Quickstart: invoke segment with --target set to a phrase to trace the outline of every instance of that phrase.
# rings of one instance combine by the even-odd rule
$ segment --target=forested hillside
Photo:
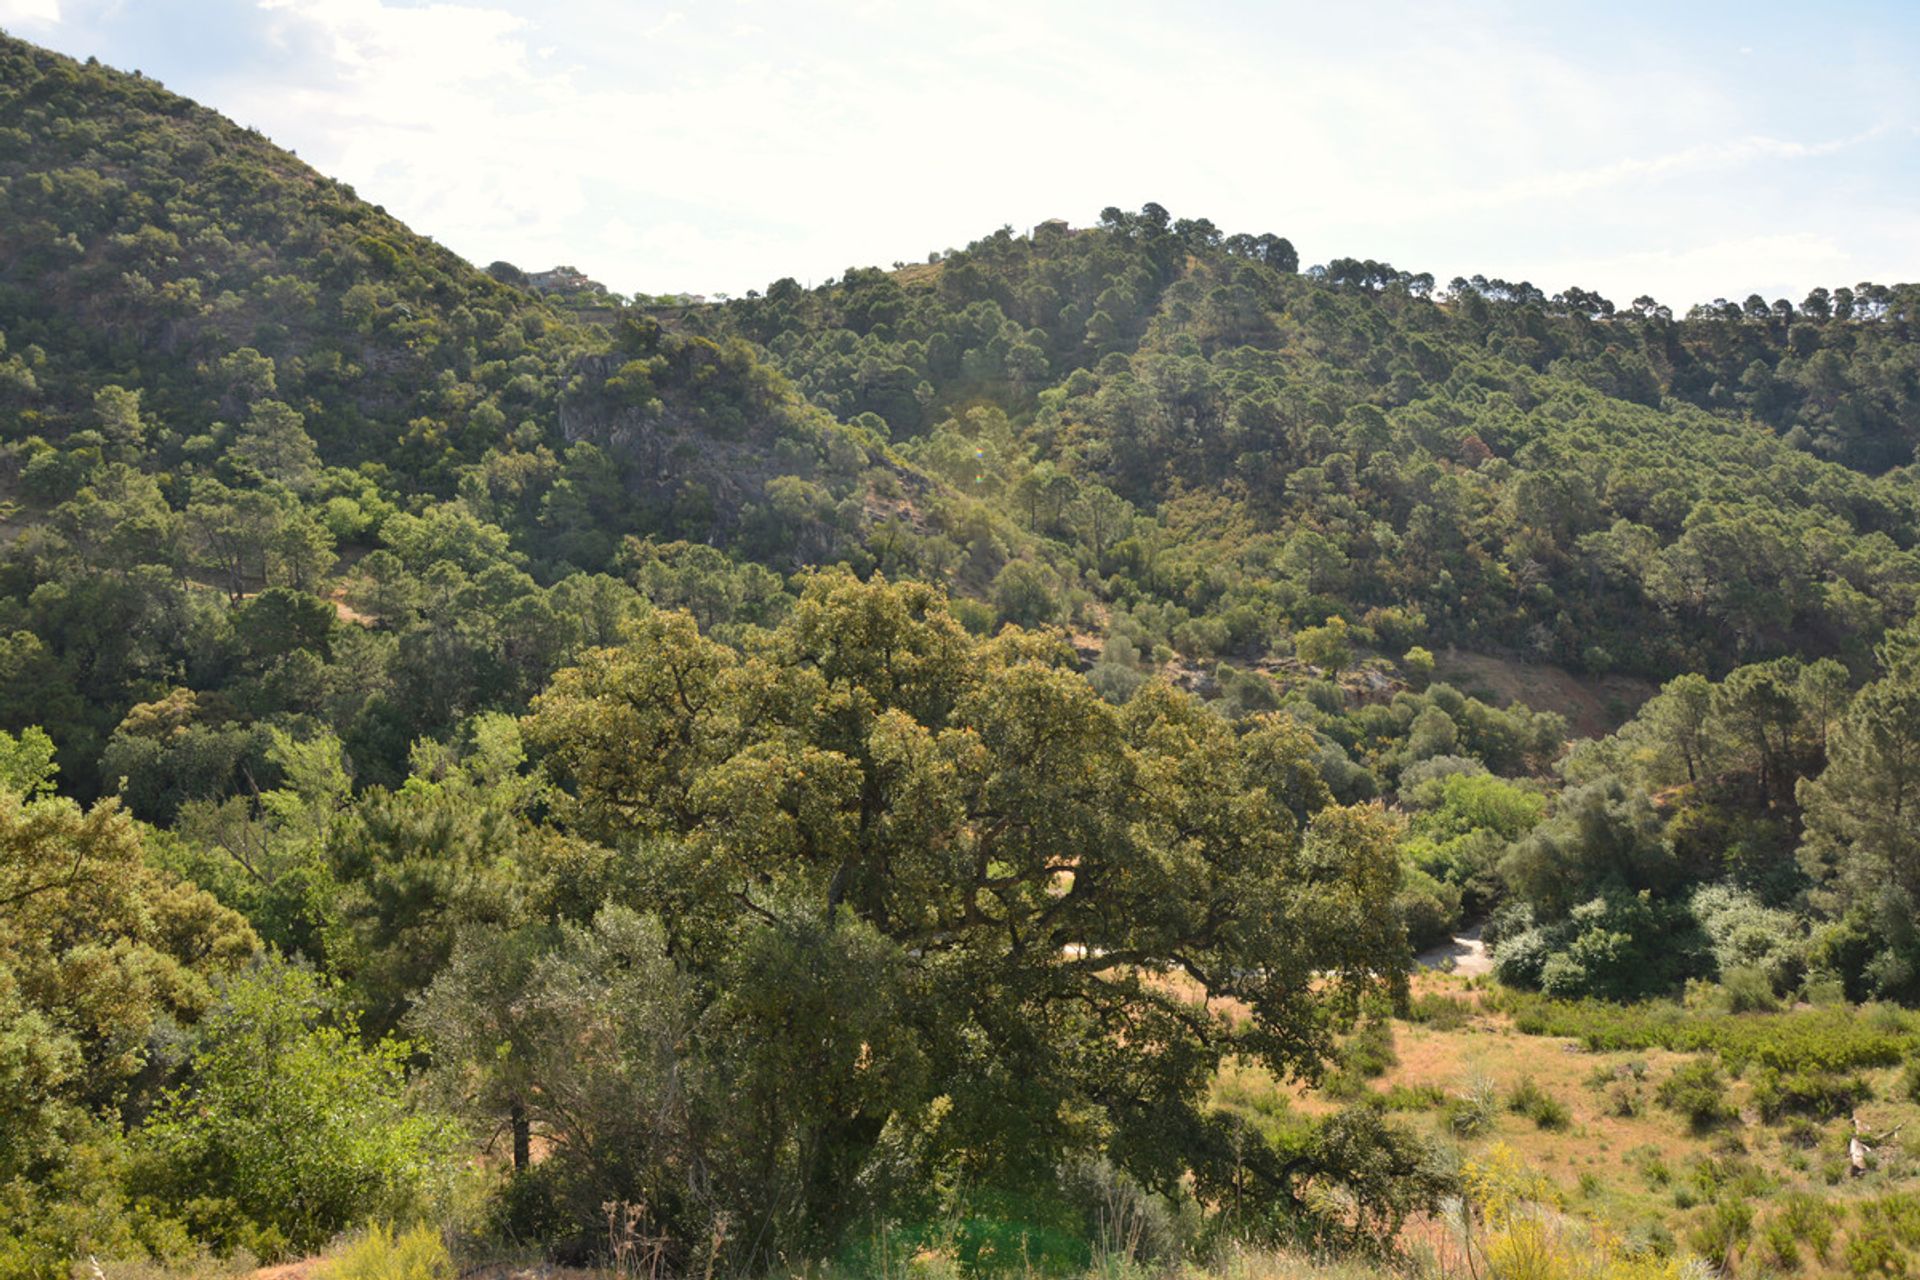
[[[1665,675],[1790,653],[1842,656],[1860,671],[1878,634],[1912,614],[1920,584],[1914,450],[1920,441],[1919,288],[1860,285],[1790,303],[1700,308],[1680,319],[1644,298],[1627,310],[1575,288],[1549,298],[1532,286],[1462,279],[1437,295],[1431,278],[1344,259],[1300,274],[1285,239],[1236,235],[1150,207],[1136,216],[1109,209],[1094,228],[997,234],[928,267],[890,274],[863,269],[810,294],[783,280],[702,325],[755,339],[815,402],[844,417],[876,414],[908,455],[961,487],[994,495],[1032,529],[1057,539],[1075,585],[1133,614],[1147,637],[1198,657],[1269,652],[1285,634],[1337,614],[1359,623],[1371,610],[1390,644],[1412,637],[1493,646],[1582,668]]]
[[[1686,310],[1341,259],[1304,269],[1292,243],[1145,210],[994,235],[927,261],[713,305],[540,296],[513,263],[477,269],[255,134],[144,79],[0,40],[0,1277],[68,1277],[76,1264],[222,1274],[425,1223],[406,1249],[616,1265],[622,1275],[945,1272],[1171,1270],[1293,1249],[1394,1260],[1455,1223],[1469,1259],[1538,1247],[1548,1274],[1679,1276],[1689,1256],[1745,1265],[1735,1206],[1760,1186],[1854,1196],[1841,1250],[1918,1248],[1920,1151],[1889,1144],[1853,1179],[1842,1155],[1862,1107],[1895,1128],[1920,1102],[1910,1070],[1920,988],[1920,287],[1863,285]],[[1428,1062],[1386,1091],[1393,1018],[1454,1031],[1470,1016],[1409,985],[1413,954],[1474,925],[1492,953],[1475,1029],[1697,1056],[1660,1104],[1714,1142],[1715,1173],[1655,1204],[1597,1193],[1544,1244],[1526,1226],[1575,1194],[1496,1141],[1499,1105],[1437,1092]],[[1729,1105],[1716,1065],[1764,1067]],[[1639,1106],[1639,1075],[1603,1085]]]

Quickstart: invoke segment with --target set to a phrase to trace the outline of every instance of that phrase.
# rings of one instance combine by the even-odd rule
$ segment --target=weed
[[[1464,1091],[1449,1102],[1446,1109],[1447,1124],[1455,1136],[1462,1138],[1479,1137],[1493,1130],[1497,1123],[1499,1104],[1497,1089],[1492,1079],[1480,1073],[1470,1078]]]
[[[438,1229],[422,1224],[397,1233],[391,1225],[375,1223],[322,1268],[323,1280],[454,1280],[455,1268]]]

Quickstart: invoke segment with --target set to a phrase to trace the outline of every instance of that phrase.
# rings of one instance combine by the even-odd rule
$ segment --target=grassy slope
[[[1715,1197],[1742,1185],[1756,1213],[1754,1237],[1735,1257],[1737,1274],[1790,1270],[1769,1255],[1764,1232],[1786,1196],[1802,1192],[1841,1212],[1836,1238],[1823,1260],[1804,1248],[1796,1275],[1848,1275],[1847,1244],[1859,1233],[1860,1205],[1897,1193],[1920,1193],[1920,1106],[1903,1095],[1900,1066],[1861,1068],[1874,1094],[1856,1112],[1868,1132],[1902,1131],[1876,1151],[1877,1166],[1863,1178],[1849,1177],[1845,1150],[1853,1128],[1847,1117],[1764,1123],[1753,1102],[1758,1068],[1731,1079],[1731,1100],[1740,1117],[1701,1132],[1654,1100],[1659,1083],[1696,1055],[1658,1049],[1594,1053],[1576,1039],[1523,1034],[1509,1015],[1485,1007],[1486,982],[1433,973],[1417,980],[1414,991],[1465,1000],[1474,1011],[1465,1025],[1449,1030],[1397,1020],[1392,1024],[1397,1062],[1367,1086],[1380,1094],[1434,1090],[1450,1101],[1490,1087],[1500,1102],[1491,1130],[1465,1139],[1455,1132],[1445,1103],[1402,1111],[1408,1121],[1459,1146],[1464,1159],[1485,1159],[1501,1143],[1550,1180],[1572,1216],[1600,1221],[1629,1237],[1663,1229],[1684,1248],[1711,1213]],[[1215,1086],[1218,1105],[1284,1120],[1289,1113],[1326,1114],[1342,1104],[1325,1091],[1277,1083],[1257,1070],[1228,1069]],[[1565,1127],[1545,1128],[1508,1108],[1508,1101],[1521,1082],[1528,1080],[1567,1108]],[[1753,1018],[1791,1022],[1833,1016],[1803,1007]],[[1433,1242],[1433,1223],[1409,1227],[1409,1242]],[[1624,1094],[1638,1098],[1638,1114],[1622,1114],[1613,1100]],[[1861,1009],[1852,1015],[1860,1020],[1888,1019],[1885,1012]]]

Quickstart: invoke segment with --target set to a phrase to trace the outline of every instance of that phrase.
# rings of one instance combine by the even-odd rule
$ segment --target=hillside
[[[1341,259],[1303,269],[1294,244],[1146,209],[990,236],[922,263],[714,304],[533,293],[512,263],[478,270],[263,139],[145,79],[0,40],[0,1280],[234,1275],[289,1260],[336,1278],[596,1266],[618,1275],[1633,1277],[1905,1274],[1915,1253],[1920,979],[1920,286],[1866,284],[1687,311]],[[1473,978],[1417,973],[1414,959],[1470,928]]]
[[[462,261],[264,140],[150,82],[5,41],[0,53],[0,487],[9,499],[0,727],[45,726],[55,737],[66,784],[84,797],[126,775],[135,795],[217,792],[263,764],[248,727],[286,715],[327,724],[350,740],[363,778],[398,777],[409,742],[490,707],[514,710],[584,641],[607,639],[632,592],[599,575],[701,559],[698,544],[722,543],[783,570],[864,555],[863,535],[876,509],[924,522],[914,503],[931,488],[867,434],[808,407],[741,344],[664,331],[643,314],[588,326]],[[185,688],[197,696],[178,731],[221,739],[185,778],[149,779],[121,753],[103,775],[98,762],[128,710]],[[301,602],[317,596],[372,628],[339,628]]]
[[[703,321],[756,340],[814,401],[842,415],[877,414],[909,455],[961,485],[994,494],[1057,544],[1054,563],[1095,596],[1134,614],[1140,639],[1202,657],[1257,653],[1336,612],[1357,623],[1372,610],[1389,645],[1416,637],[1574,667],[1655,678],[1791,653],[1840,656],[1858,668],[1882,628],[1912,615],[1920,586],[1913,453],[1920,436],[1920,291],[1910,286],[1822,290],[1802,303],[1703,309],[1679,319],[1644,298],[1628,309],[1573,288],[1550,298],[1529,285],[1457,280],[1449,289],[1384,264],[1341,260],[1301,273],[1286,240],[1233,234],[1151,207],[1137,215],[1108,210],[1095,227],[992,236],[944,258],[937,273],[858,270],[809,294],[786,280]],[[976,413],[1002,409],[1010,427]]]

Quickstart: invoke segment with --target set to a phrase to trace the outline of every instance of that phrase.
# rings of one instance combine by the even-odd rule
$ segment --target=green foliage
[[[328,1023],[326,989],[311,973],[271,961],[234,978],[200,1025],[187,1066],[186,1083],[166,1094],[138,1131],[136,1184],[184,1217],[198,1237],[223,1250],[244,1246],[263,1256],[312,1250],[352,1223],[374,1215],[405,1215],[429,1207],[448,1185],[453,1133],[440,1119],[411,1110],[403,1091],[407,1045],[391,1040],[366,1045],[356,1038],[352,1022]]]
[[[1530,921],[1530,912],[1508,918],[1494,953],[1495,971],[1504,983],[1533,988],[1560,999],[1596,998],[1627,1001],[1671,990],[1704,966],[1704,949],[1692,917],[1683,907],[1657,900],[1648,890],[1631,895],[1616,892],[1579,904],[1557,923],[1513,930],[1515,924]]]
[[[1406,1016],[1409,1021],[1441,1032],[1457,1030],[1467,1025],[1473,1016],[1474,1006],[1467,1000],[1429,992],[1414,997],[1409,1003]]]
[[[1316,1071],[1338,1028],[1405,966],[1405,940],[1388,906],[1396,869],[1390,829],[1373,810],[1330,806],[1312,770],[1312,741],[1281,716],[1256,721],[1243,735],[1189,697],[1155,682],[1118,709],[1092,693],[1056,639],[1013,631],[976,641],[930,588],[819,574],[773,632],[740,651],[701,634],[686,614],[643,614],[620,647],[589,651],[538,699],[525,729],[566,791],[552,802],[574,835],[626,848],[632,878],[616,897],[642,914],[619,925],[628,964],[650,976],[632,996],[595,999],[597,1018],[632,1017],[593,1042],[632,1047],[605,1059],[585,1053],[546,1000],[538,934],[512,933],[444,974],[424,1003],[423,1024],[448,1059],[487,1075],[481,1103],[566,1133],[591,1123],[551,1164],[576,1223],[612,1189],[648,1205],[677,1242],[704,1239],[712,1206],[755,1226],[737,1238],[816,1247],[834,1240],[866,1207],[853,1189],[881,1186],[886,1168],[961,1160],[980,1178],[1020,1186],[1087,1141],[1069,1116],[1097,1107],[1116,1163],[1143,1181],[1186,1167],[1206,1187],[1233,1174],[1217,1163],[1200,1095],[1209,1071],[1233,1054],[1285,1071]],[[1192,1010],[1152,976],[1172,972],[1256,1011],[1250,1023]],[[587,968],[560,993],[621,982],[607,942],[563,941]],[[697,1158],[713,1188],[713,1204],[678,1204],[668,1192]],[[1141,1102],[1111,1102],[1114,1073],[1125,1073]],[[1284,975],[1310,971],[1328,975],[1310,992]],[[991,1140],[1011,1126],[1024,1136],[1016,1147]]]
[[[451,1130],[407,1100],[402,1024],[430,1043],[438,1096],[515,1147],[498,1215],[511,1231],[583,1251],[610,1197],[634,1204],[682,1270],[825,1256],[870,1217],[965,1220],[941,1253],[975,1266],[1028,1230],[1078,1266],[1087,1168],[1115,1195],[1178,1185],[1256,1228],[1343,1243],[1433,1205],[1448,1184],[1432,1153],[1369,1105],[1317,1123],[1223,1102],[1215,1074],[1238,1059],[1363,1093],[1392,1054],[1385,1020],[1340,1037],[1403,978],[1407,951],[1482,917],[1521,1030],[1718,1055],[1775,1115],[1832,1114],[1860,1092],[1849,1072],[1912,1058],[1920,1033],[1904,1015],[1774,1009],[1783,995],[1920,1000],[1914,800],[1920,741],[1914,286],[1859,287],[1685,314],[1475,277],[1450,283],[1351,258],[1303,272],[1292,244],[1146,208],[1076,231],[999,232],[909,271],[854,270],[813,290],[788,279],[721,307],[576,290],[548,299],[511,263],[478,271],[288,155],[151,82],[0,39],[0,474],[10,479],[0,604],[0,1271],[63,1276],[77,1248],[178,1262],[197,1246],[280,1252],[435,1194]],[[1565,746],[1566,720],[1434,679],[1455,646],[1543,680],[1628,672],[1665,683],[1617,734]],[[356,1250],[366,1271],[443,1273],[428,1240],[376,1228]],[[1725,1261],[1750,1234],[1718,1172],[1684,1192],[1712,1204],[1699,1246]],[[1857,1266],[1889,1267],[1908,1219],[1891,1201],[1868,1213]],[[1606,1005],[1717,978],[1720,1010]],[[1476,1083],[1445,1117],[1466,1138],[1496,1126],[1500,1099]],[[1409,1015],[1448,1028],[1471,1010],[1430,996]],[[1564,1107],[1532,1090],[1522,1113],[1564,1124]],[[1608,1081],[1610,1107],[1639,1107],[1639,1080]],[[262,939],[290,957],[233,977]],[[1662,1084],[1688,1115],[1711,1082]]]
[[[53,791],[58,765],[54,763],[55,747],[50,737],[40,727],[29,725],[17,736],[0,730],[0,789],[30,801],[43,798]]]
[[[1790,1073],[1850,1071],[1865,1067],[1898,1065],[1920,1047],[1920,1026],[1909,1015],[1895,1014],[1887,1018],[1867,1017],[1850,1008],[1815,1008],[1776,1014],[1730,1014],[1691,1010],[1669,1001],[1625,1006],[1599,1001],[1557,1001],[1522,993],[1504,993],[1495,998],[1496,1005],[1512,1015],[1516,1029],[1525,1034],[1570,1037],[1596,1052],[1619,1052],[1660,1048],[1683,1053],[1715,1053],[1730,1069],[1743,1070],[1751,1064]]]
[[[1400,887],[1395,898],[1395,909],[1402,920],[1411,946],[1418,951],[1445,943],[1460,924],[1462,916],[1462,896],[1458,887],[1438,880],[1418,869],[1409,867],[1403,871]]]
[[[1800,1249],[1804,1246],[1819,1260],[1825,1261],[1828,1257],[1839,1212],[1833,1207],[1806,1193],[1794,1193],[1783,1198],[1775,1214],[1767,1219],[1762,1230],[1762,1238],[1772,1262],[1786,1270],[1797,1269],[1801,1261]]]
[[[327,1280],[455,1280],[456,1267],[438,1231],[423,1223],[397,1232],[391,1225],[376,1222],[339,1252],[329,1257],[317,1273]]]
[[[1383,1018],[1375,1018],[1366,1022],[1341,1044],[1337,1058],[1341,1069],[1363,1079],[1372,1079],[1383,1075],[1398,1062],[1391,1022]]]
[[[1897,1193],[1859,1203],[1858,1224],[1849,1231],[1843,1254],[1849,1273],[1859,1277],[1904,1274],[1914,1250],[1920,1249],[1920,1198],[1908,1193]]]
[[[99,1109],[147,1102],[154,1045],[175,1025],[193,1023],[208,1009],[215,983],[252,953],[259,942],[244,920],[199,891],[150,865],[140,830],[109,800],[84,813],[68,799],[49,798],[23,802],[17,793],[0,790],[0,1013],[0,1141],[0,1176],[37,1175],[61,1164],[68,1140],[89,1141],[87,1115]]]
[[[1716,1063],[1700,1057],[1678,1067],[1656,1088],[1655,1096],[1660,1105],[1682,1116],[1696,1132],[1705,1131],[1733,1117],[1734,1113],[1728,1098],[1727,1084]]]
[[[1800,799],[1807,812],[1807,836],[1801,854],[1806,867],[1860,936],[1855,955],[1844,957],[1842,969],[1852,988],[1895,998],[1911,998],[1920,993],[1920,945],[1912,926],[1915,903],[1920,901],[1920,836],[1912,819],[1913,797],[1920,792],[1920,766],[1911,747],[1920,739],[1920,628],[1890,635],[1880,651],[1881,677],[1862,688],[1833,732],[1828,769],[1802,786]]]
[[[1302,629],[1294,637],[1295,651],[1302,660],[1311,666],[1320,668],[1331,674],[1336,674],[1350,663],[1352,657],[1350,643],[1350,628],[1344,619],[1336,616],[1322,626]]]
[[[1735,1254],[1746,1245],[1752,1234],[1755,1214],[1752,1205],[1744,1199],[1729,1198],[1717,1201],[1710,1207],[1704,1220],[1689,1236],[1689,1244],[1705,1258],[1716,1261],[1721,1267],[1729,1267]]]
[[[1445,1119],[1450,1132],[1460,1139],[1473,1139],[1490,1133],[1497,1125],[1501,1108],[1497,1088],[1491,1079],[1477,1075],[1468,1081],[1463,1089],[1449,1100],[1445,1109]]]
[[[1874,1098],[1873,1090],[1869,1082],[1858,1076],[1805,1072],[1785,1074],[1769,1069],[1754,1077],[1752,1102],[1765,1122],[1773,1123],[1792,1113],[1825,1120],[1849,1115],[1861,1104]]]
[[[1569,1126],[1572,1114],[1566,1104],[1541,1087],[1529,1076],[1522,1076],[1509,1092],[1507,1100],[1507,1110],[1531,1119],[1537,1127],[1544,1130],[1564,1130]]]
[[[1777,1012],[1780,1004],[1767,973],[1756,967],[1739,967],[1724,971],[1721,990],[1728,1012],[1737,1014],[1751,1012]]]
[[[1739,986],[1761,1008],[1768,995],[1790,990],[1804,969],[1805,940],[1801,922],[1792,912],[1763,906],[1754,896],[1727,885],[1709,885],[1697,891],[1690,900],[1691,911],[1706,935],[1724,985],[1732,992]]]

